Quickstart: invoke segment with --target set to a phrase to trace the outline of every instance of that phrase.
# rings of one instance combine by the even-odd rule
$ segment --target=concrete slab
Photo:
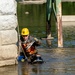
[[[69,15],[65,16],[66,15],[62,16],[62,25],[65,26],[75,26],[75,15]]]
[[[62,2],[75,2],[75,0],[62,0]]]

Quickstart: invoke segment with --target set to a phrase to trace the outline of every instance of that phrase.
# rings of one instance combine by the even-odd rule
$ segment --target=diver
[[[42,63],[43,62],[43,58],[42,60],[40,53],[39,55],[37,49],[36,51],[36,46],[40,46],[41,44],[40,40],[37,39],[37,38],[30,36],[29,29],[27,28],[23,28],[21,32],[21,36],[20,37],[22,50],[20,52],[20,56],[24,56],[25,57],[21,60],[26,59],[27,59],[27,61],[31,63],[35,63],[39,62]]]

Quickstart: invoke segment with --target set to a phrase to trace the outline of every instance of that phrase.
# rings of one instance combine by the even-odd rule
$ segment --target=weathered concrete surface
[[[9,29],[7,30],[11,29],[15,29],[17,26],[17,17],[14,15],[1,15],[0,18],[0,30],[6,30]]]
[[[3,15],[9,14],[7,15],[12,14],[16,14],[16,7],[15,0],[0,0],[0,15],[1,15],[5,14]]]
[[[0,0],[0,66],[9,65],[16,64],[16,59],[18,54],[17,53],[17,45],[16,47],[17,39],[17,30],[16,32],[17,23],[16,8],[16,1],[14,0]]]
[[[10,66],[0,67],[0,75],[18,75],[18,69],[16,65],[14,65]]]
[[[24,4],[43,4],[47,2],[47,0],[32,0],[26,1],[24,0],[23,2],[19,2],[19,3]]]
[[[62,19],[62,25],[65,26],[75,26],[75,15],[70,15],[64,16],[63,14]]]
[[[62,2],[75,2],[75,0],[62,0]]]
[[[62,21],[75,21],[75,15],[65,15],[67,16],[62,16]]]
[[[16,63],[16,60],[14,59],[8,59],[10,60],[6,60],[0,61],[0,66],[12,65]]]
[[[25,4],[42,4],[47,2],[47,0],[23,0],[18,3]],[[63,2],[75,2],[75,0],[60,0]]]
[[[10,45],[5,45],[0,47],[0,60],[6,60],[7,58],[7,60],[11,59],[15,59],[17,56],[17,48],[16,50],[17,46],[13,44]]]
[[[6,30],[4,31],[0,31],[1,37],[0,36],[1,40],[0,45],[5,45],[16,44],[17,40],[17,34],[16,30]]]

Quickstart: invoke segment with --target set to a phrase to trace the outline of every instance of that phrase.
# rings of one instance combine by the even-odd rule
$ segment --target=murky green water
[[[18,11],[17,9],[18,13],[18,21],[20,29],[20,32],[22,28],[25,27],[29,28],[30,32],[30,34],[38,37],[43,37],[41,36],[45,37],[46,35],[46,4],[40,5],[36,5],[30,4],[32,5],[26,5],[18,4]],[[41,11],[41,9],[42,9],[42,10]]]
[[[26,5],[18,4],[18,11],[17,9],[18,13],[18,21],[20,29],[20,32],[22,28],[25,27],[29,28],[30,32],[30,34],[39,38],[46,37],[46,4],[40,5]],[[75,27],[70,27],[72,28],[68,27],[65,27],[67,28],[63,28],[63,33],[64,47],[71,47],[71,48],[75,47],[75,41],[73,40],[75,40],[74,36],[75,38],[75,34],[74,30],[75,32]],[[62,14],[65,15],[75,15],[74,7],[75,9],[75,3],[73,2],[68,2],[66,3],[62,3]],[[51,27],[52,37],[54,37],[53,41],[52,39],[52,43],[51,47],[54,48],[52,47],[57,47],[58,46],[57,43],[58,42],[57,39],[57,28],[55,22],[54,15],[52,18],[52,23]],[[42,42],[44,43],[44,46],[46,46],[46,44],[43,40]]]
[[[62,5],[62,14],[65,15],[75,15],[75,9],[74,11],[75,7],[75,2],[63,2]]]

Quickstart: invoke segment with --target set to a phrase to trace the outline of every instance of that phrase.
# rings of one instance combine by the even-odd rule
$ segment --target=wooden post
[[[56,4],[57,16],[57,24],[58,36],[58,47],[63,47],[63,42],[62,29],[62,17],[61,4],[61,0],[56,0]]]

